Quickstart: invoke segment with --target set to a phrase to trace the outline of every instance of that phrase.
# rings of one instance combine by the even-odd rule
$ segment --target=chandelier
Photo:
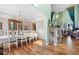
[[[19,11],[19,14],[16,18],[17,21],[22,21],[23,19],[22,15],[20,14],[23,12]]]

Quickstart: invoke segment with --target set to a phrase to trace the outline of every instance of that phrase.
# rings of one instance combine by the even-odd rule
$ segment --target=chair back
[[[2,30],[0,30],[0,36],[4,35],[4,31]]]
[[[14,37],[15,39],[14,32],[12,31],[7,31],[7,35],[9,36],[9,42],[14,41],[15,41]]]

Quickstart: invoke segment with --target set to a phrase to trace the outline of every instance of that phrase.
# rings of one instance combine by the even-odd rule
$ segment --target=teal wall
[[[52,23],[55,24],[57,21],[57,25],[61,25],[59,26],[63,27],[65,23],[68,24],[73,24],[72,20],[71,19],[67,10],[65,10],[54,14],[54,19],[52,18],[53,19]],[[58,18],[55,16],[59,15],[59,17]]]
[[[73,24],[72,20],[71,19],[67,10],[64,10],[63,13],[63,26],[66,22],[66,24]]]
[[[57,20],[57,25],[58,25],[62,26],[63,24],[63,12],[59,12],[58,14],[59,16]]]
[[[65,23],[68,24],[73,24],[73,23],[71,19],[67,10],[64,10],[64,11],[56,13],[55,12],[55,16],[53,17],[55,17],[53,21],[51,22],[54,23],[57,21],[57,24],[63,27]],[[46,24],[46,28],[47,30],[46,41],[50,40],[49,39],[49,32],[48,28],[49,28],[48,24],[48,20],[51,20],[51,9],[50,4],[38,4],[38,8],[37,6],[36,8],[43,13],[46,17],[46,22],[45,20]],[[79,5],[76,5],[74,9],[75,9],[75,26],[78,27],[79,23]],[[58,13],[59,17],[57,19],[56,16]],[[52,17],[52,19],[53,19],[53,18]]]
[[[55,19],[56,21],[56,14],[59,14],[59,16],[57,20],[57,22],[58,24],[63,25],[66,23],[67,24],[71,24],[69,23],[73,24],[72,20],[71,19],[67,10],[65,9],[64,11],[57,13],[55,13]],[[74,7],[75,13],[74,12],[75,16],[75,27],[79,27],[79,5],[75,5]],[[54,21],[51,23],[55,23],[55,21]],[[62,15],[62,13],[63,13],[63,14]],[[62,24],[60,24],[60,23],[61,23]]]
[[[77,23],[78,17],[78,12],[77,14],[78,9],[77,6],[78,8],[77,4],[74,9],[75,9],[75,27],[77,27],[78,21]]]
[[[38,4],[38,9],[49,19],[51,19],[51,8],[50,4]]]
[[[66,22],[66,24],[73,24],[72,20],[71,19],[67,10],[65,10],[54,14],[55,16],[54,16],[54,20],[52,21],[52,23],[56,23],[57,20],[57,24],[63,27]],[[51,20],[51,7],[50,7],[50,4],[38,4],[38,7],[35,7],[40,11],[46,16],[46,21],[45,22],[46,22],[46,29],[47,29],[46,41],[48,41],[49,40],[49,31],[48,28],[50,27],[48,26],[48,20]],[[79,5],[76,5],[74,9],[75,9],[75,27],[78,27],[79,24]],[[57,14],[60,16],[57,19],[56,16]],[[53,18],[52,19],[53,19]]]
[[[79,5],[76,5],[75,8],[75,27],[79,27]]]

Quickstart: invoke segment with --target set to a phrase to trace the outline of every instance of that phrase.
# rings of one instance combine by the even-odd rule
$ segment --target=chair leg
[[[9,48],[9,53],[10,51],[10,46]]]
[[[9,53],[11,49],[10,45],[9,44]]]
[[[16,46],[18,49],[18,40],[16,38]]]
[[[31,45],[31,39],[30,37],[29,42]]]
[[[9,43],[9,48],[8,46],[9,49],[9,53],[11,49],[11,45],[9,41],[8,45]]]
[[[34,36],[33,38],[33,43],[34,41]]]
[[[26,40],[26,45],[27,43],[27,38]]]
[[[5,44],[4,47],[4,51],[6,51],[7,43],[8,42],[3,43]]]
[[[37,41],[37,37],[35,37],[36,42]]]
[[[23,46],[22,39],[21,40],[21,48]]]
[[[18,49],[18,43],[16,41],[16,46]]]
[[[31,43],[31,41],[29,40],[30,45]]]

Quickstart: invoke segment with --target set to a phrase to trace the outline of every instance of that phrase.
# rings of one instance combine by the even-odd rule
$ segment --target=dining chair
[[[36,37],[38,37],[37,33],[34,33],[34,38],[36,42],[38,38]]]
[[[18,49],[18,43],[17,39],[15,35],[16,35],[16,33],[12,31],[7,31],[7,35],[9,36],[8,41],[8,47],[10,52],[11,48],[11,45],[14,44],[15,44]]]
[[[29,43],[31,43],[30,38],[30,37],[29,33],[24,33],[24,37],[26,40],[26,45],[29,37]]]
[[[4,31],[2,30],[0,30],[0,36],[4,35]]]
[[[25,41],[27,45],[27,37],[25,33],[27,32],[25,30],[21,30],[20,29],[19,34],[21,41],[21,46],[23,46],[23,44]]]
[[[21,39],[20,32],[19,30],[16,30],[14,31],[16,39],[19,41],[18,39]]]
[[[15,33],[16,31],[16,36],[15,34],[17,41],[21,43],[21,48],[23,45],[24,37],[22,31],[23,30],[16,30]]]
[[[24,32],[23,35],[26,42],[27,45],[27,40],[29,36],[28,36],[26,32]]]
[[[32,39],[34,43],[34,34],[33,33],[29,33],[29,40],[30,44]]]

